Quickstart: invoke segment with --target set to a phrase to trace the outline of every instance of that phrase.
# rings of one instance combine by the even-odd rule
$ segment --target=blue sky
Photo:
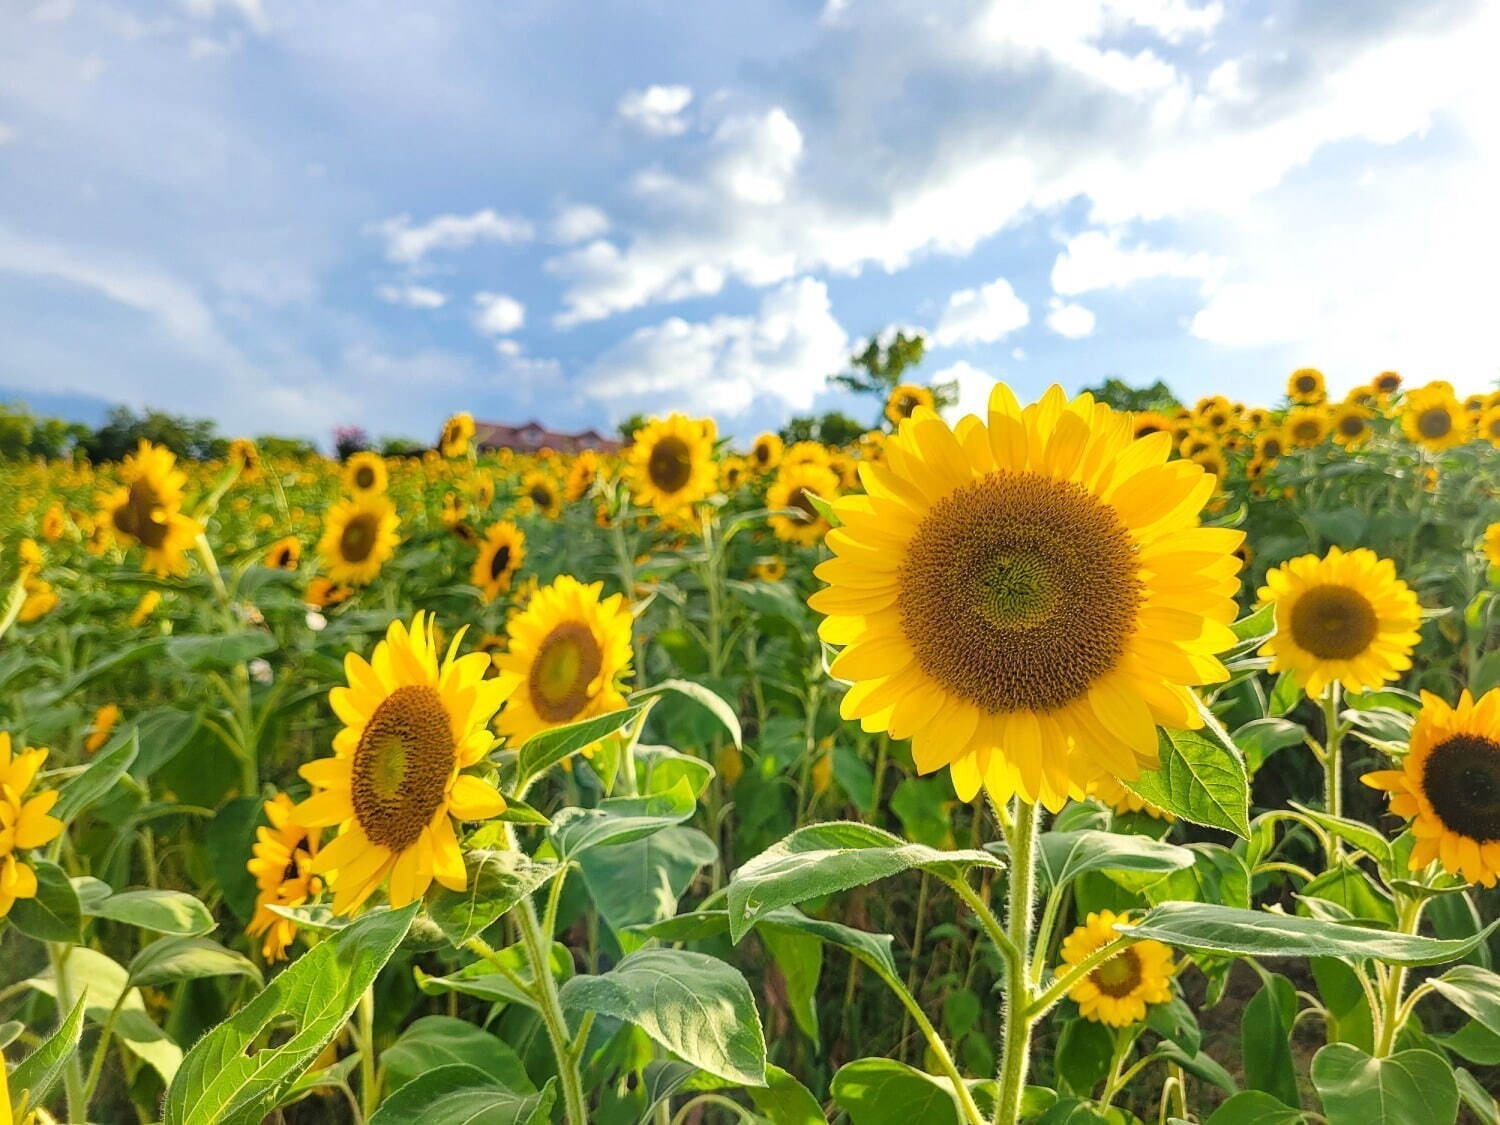
[[[1242,4],[1181,0],[764,0],[755,4],[281,0],[0,0],[0,385],[23,396],[86,396],[214,416],[228,433],[278,431],[324,439],[339,423],[425,438],[456,408],[493,420],[603,426],[637,410],[712,412],[727,431],[747,436],[796,412],[849,405],[823,385],[863,337],[900,326],[924,329],[932,344],[920,378],[958,378],[967,407],[1001,377],[1031,395],[1053,381],[1075,388],[1112,375],[1270,403],[1293,366],[1320,365],[1340,390],[1387,368],[1481,390],[1500,374],[1492,326],[1500,168],[1500,78],[1487,55],[1500,30],[1496,6],[1469,0]]]

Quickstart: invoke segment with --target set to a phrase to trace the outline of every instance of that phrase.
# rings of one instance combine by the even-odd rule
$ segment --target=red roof
[[[549,430],[538,421],[533,420],[521,426],[477,421],[475,439],[478,448],[486,450],[508,448],[517,452],[534,453],[546,448],[565,453],[574,453],[586,450],[602,452],[616,452],[623,446],[621,442],[604,436],[591,428],[576,434]]]

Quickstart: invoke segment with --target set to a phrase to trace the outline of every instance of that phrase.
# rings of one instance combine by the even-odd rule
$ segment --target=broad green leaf
[[[172,636],[166,645],[168,657],[189,671],[226,670],[255,658],[269,654],[277,648],[276,639],[269,632],[247,632],[199,636]]]
[[[152,709],[138,716],[134,724],[139,746],[137,755],[129,767],[130,776],[142,781],[148,780],[157,769],[172,761],[191,741],[202,722],[202,712],[184,710],[171,706]]]
[[[574,723],[558,727],[536,734],[520,747],[518,761],[518,779],[529,780],[570,755],[630,725],[647,705],[643,703]]]
[[[362,995],[405,936],[419,905],[415,903],[401,909],[372,912],[315,946],[274,979],[254,1000],[196,1042],[167,1091],[164,1112],[165,1125],[204,1125],[233,1122],[255,1125],[276,1105],[348,1019]],[[271,1029],[289,1022],[293,1025],[292,1033],[273,1046],[255,1047]]]
[[[1405,1050],[1379,1060],[1346,1043],[1327,1045],[1316,1054],[1311,1066],[1311,1079],[1322,1099],[1327,1125],[1453,1125],[1457,1117],[1459,1097],[1453,1070],[1439,1055],[1423,1050]]]
[[[115,669],[139,662],[162,652],[167,647],[168,637],[157,636],[121,648],[113,649],[108,656],[81,670],[51,690],[44,693],[37,701],[38,706],[44,707],[77,697],[81,688],[103,675]]]
[[[785,981],[787,1004],[798,1027],[816,1047],[821,1042],[817,1010],[817,991],[823,964],[823,942],[814,936],[770,927],[761,927],[761,938]]]
[[[1275,605],[1267,603],[1232,624],[1231,628],[1238,642],[1230,652],[1228,659],[1247,653],[1258,647],[1276,633]]]
[[[1500,1065],[1500,1032],[1472,1020],[1451,1035],[1432,1037],[1439,1045],[1469,1061],[1487,1066]]]
[[[485,930],[522,900],[556,876],[561,869],[561,864],[532,858],[518,851],[481,850],[468,852],[465,857],[467,884],[464,891],[453,891],[436,884],[428,900],[428,915],[456,948]]]
[[[741,728],[738,716],[733,707],[719,695],[701,684],[689,680],[669,679],[655,684],[632,695],[632,701],[643,700],[669,692],[683,696],[708,710],[724,727],[737,747],[742,746]]]
[[[1268,713],[1273,716],[1283,716],[1296,707],[1303,697],[1302,691],[1293,675],[1289,672],[1284,672],[1277,678],[1268,701]]]
[[[521,1005],[535,1010],[535,1001],[512,982],[511,978],[494,967],[486,959],[469,963],[448,976],[430,976],[418,968],[414,969],[415,982],[424,994],[434,996],[456,993],[473,996],[493,1003]],[[497,951],[495,955],[503,960],[510,972],[529,984],[531,973],[525,954],[518,944]],[[554,943],[551,952],[551,968],[555,980],[566,980],[573,972],[572,956],[565,946]]]
[[[851,954],[885,977],[896,981],[899,976],[893,953],[894,937],[888,934],[876,934],[851,928],[838,923],[812,918],[793,907],[783,907],[761,916],[754,925],[763,930],[772,928],[814,936]],[[729,929],[729,913],[725,910],[703,910],[676,916],[663,922],[640,928],[642,932],[665,941],[696,941],[726,933]]]
[[[1346,962],[1331,958],[1310,958],[1309,965],[1317,985],[1317,995],[1325,1009],[1326,1042],[1348,1042],[1365,1051],[1374,1051],[1373,1017],[1367,995],[1354,969]]]
[[[1187,1055],[1196,1054],[1201,1046],[1202,1036],[1201,1029],[1193,1009],[1181,995],[1175,992],[1169,1003],[1148,1005],[1146,1025],[1163,1038],[1176,1043]]]
[[[1249,835],[1248,809],[1249,799],[1248,781],[1244,763],[1236,751],[1196,731],[1164,731],[1159,736],[1160,767],[1143,772],[1134,780],[1121,779],[1123,784],[1144,799],[1188,821],[1229,832],[1246,839]]]
[[[1245,755],[1247,771],[1253,776],[1270,756],[1280,750],[1304,744],[1307,734],[1304,727],[1283,718],[1271,716],[1249,722],[1234,731],[1235,743]]]
[[[551,1080],[541,1093],[516,1091],[496,1083],[486,1072],[465,1063],[441,1066],[402,1086],[386,1099],[369,1119],[369,1125],[405,1125],[416,1122],[452,1123],[456,1125],[543,1125],[550,1120],[552,1105],[556,1097],[556,1079]]]
[[[130,736],[112,748],[103,751],[91,759],[87,767],[62,787],[51,814],[67,825],[93,802],[112,791],[135,759],[138,749],[138,739],[133,731]]]
[[[1381,888],[1361,869],[1347,862],[1341,862],[1304,885],[1299,893],[1304,905],[1309,905],[1312,899],[1335,904],[1345,912],[1347,918],[1370,922],[1391,928],[1396,926],[1395,906],[1388,893]]]
[[[1230,1095],[1238,1092],[1238,1085],[1226,1069],[1209,1055],[1201,1051],[1190,1055],[1172,1042],[1163,1042],[1154,1053],[1156,1057],[1172,1062],[1191,1074],[1217,1087]]]
[[[1290,1046],[1290,1038],[1298,1006],[1295,986],[1285,977],[1273,973],[1246,1006],[1241,1021],[1241,1044],[1244,1081],[1247,1088],[1270,1094],[1286,1106],[1300,1107],[1297,1079]]]
[[[23,1121],[46,1102],[53,1088],[62,1077],[68,1061],[77,1049],[83,1029],[86,998],[81,996],[56,1029],[30,1054],[16,1065],[9,1077],[10,1095],[18,1100],[12,1108],[17,1121]]]
[[[1474,1075],[1464,1068],[1455,1068],[1455,1077],[1460,1097],[1482,1125],[1500,1125],[1500,1102]]]
[[[71,882],[61,868],[50,862],[29,860],[37,878],[37,892],[34,897],[16,899],[7,918],[19,931],[36,940],[63,943],[75,943],[81,940],[81,909],[78,896]]]
[[[1457,966],[1429,982],[1436,991],[1483,1026],[1500,1031],[1500,975],[1478,966],[1466,964]]]
[[[1344,959],[1372,958],[1402,966],[1438,964],[1462,957],[1484,939],[1498,923],[1467,939],[1448,940],[1374,930],[1348,924],[1326,922],[1268,911],[1235,909],[1212,904],[1170,902],[1153,908],[1136,923],[1116,926],[1123,932],[1197,952],[1265,957],[1294,956],[1326,956]]]
[[[586,850],[641,839],[661,830],[688,820],[695,811],[696,801],[688,781],[683,777],[668,791],[642,797],[607,798],[593,808],[567,807],[558,812],[548,833],[548,837],[562,862],[570,861]]]
[[[206,906],[192,895],[177,891],[154,889],[144,889],[118,893],[91,905],[90,914],[155,932],[181,936],[198,936],[214,929],[215,923]]]
[[[146,946],[133,958],[128,967],[130,985],[159,987],[186,980],[226,976],[246,976],[260,986],[263,982],[261,972],[248,958],[209,939],[201,937],[168,936],[159,939]]]
[[[1038,870],[1044,886],[1057,887],[1065,885],[1082,873],[1096,870],[1141,872],[1161,875],[1193,865],[1194,856],[1191,851],[1142,836],[1091,830],[1067,832],[1045,832],[1039,837]]]
[[[392,1091],[442,1066],[465,1064],[486,1074],[497,1084],[527,1094],[537,1092],[519,1057],[510,1045],[466,1020],[440,1015],[420,1017],[404,1030],[398,1040],[379,1055],[386,1073],[388,1089]]]
[[[1292,802],[1292,807],[1337,838],[1364,852],[1381,864],[1383,869],[1389,867],[1392,855],[1389,842],[1384,835],[1364,823],[1346,818],[1339,817]]]
[[[577,976],[566,982],[559,992],[564,1009],[577,1015],[587,1011],[635,1024],[660,1045],[690,1063],[717,1076],[750,1085],[765,1085],[766,1049],[758,1011],[746,980],[737,969],[715,958],[686,950],[652,947],[624,957],[610,972],[596,976]]]
[[[695,799],[700,798],[714,776],[715,770],[709,763],[697,757],[662,746],[636,745],[635,756],[639,792],[643,795],[667,792],[675,788],[679,780],[686,779]]]
[[[1115,1046],[1113,1030],[1101,1023],[1081,1018],[1075,1018],[1065,1022],[1058,1038],[1054,1064],[1060,1092],[1086,1097],[1109,1073]]]
[[[963,1118],[951,1080],[928,1074],[893,1059],[865,1058],[846,1063],[834,1076],[830,1090],[835,1101],[848,1115],[852,1125],[962,1125]],[[991,1084],[971,1083],[972,1088]]]
[[[728,903],[732,938],[737,944],[758,918],[775,909],[875,881],[914,868],[949,878],[959,878],[969,867],[1001,868],[1003,863],[985,851],[942,851],[919,844],[910,844],[880,829],[852,822],[831,822],[802,827],[738,869],[728,885]]]
[[[600,914],[614,931],[670,918],[676,913],[678,901],[698,872],[717,857],[719,851],[710,838],[697,829],[684,825],[669,826],[643,839],[585,850],[577,858],[584,882]]]
[[[748,1087],[747,1092],[756,1108],[773,1125],[827,1125],[821,1104],[800,1082],[783,1069],[774,1065],[767,1067],[767,1084],[765,1088]]]
[[[1206,1125],[1304,1125],[1306,1119],[1300,1111],[1290,1107],[1272,1095],[1259,1090],[1247,1090],[1234,1095],[1222,1104],[1206,1121]]]
[[[262,821],[262,802],[254,797],[238,797],[224,804],[205,828],[204,839],[210,869],[226,903],[243,924],[252,920],[257,890],[254,877],[247,871],[246,862],[255,841],[257,827]]]

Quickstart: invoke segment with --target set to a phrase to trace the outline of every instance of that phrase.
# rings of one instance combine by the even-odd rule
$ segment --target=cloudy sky
[[[337,423],[426,437],[456,408],[487,418],[601,426],[637,411],[696,410],[745,435],[806,410],[848,405],[823,385],[862,337],[898,326],[921,328],[932,343],[922,379],[958,378],[969,403],[1000,377],[1033,394],[1047,384],[1164,378],[1185,397],[1222,390],[1256,402],[1276,399],[1290,367],[1317,364],[1340,390],[1388,367],[1476,391],[1500,376],[1494,324],[1500,183],[1499,5],[1473,0],[1206,2],[1202,0],[590,0],[139,0],[0,0],[0,386],[22,395],[73,394],[215,416],[229,433],[275,430],[324,438]]]

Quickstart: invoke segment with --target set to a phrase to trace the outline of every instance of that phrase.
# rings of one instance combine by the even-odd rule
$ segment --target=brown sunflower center
[[[351,517],[342,531],[339,542],[340,553],[344,560],[353,563],[361,563],[368,559],[374,548],[377,539],[378,525],[376,517],[372,513],[362,512]]]
[[[1089,974],[1090,978],[1103,994],[1118,999],[1129,995],[1141,984],[1143,975],[1140,957],[1134,948],[1127,948],[1103,962]]]
[[[1489,418],[1486,423],[1486,430],[1489,436],[1493,439],[1500,439],[1500,413]]]
[[[668,494],[680,491],[689,483],[692,473],[692,457],[690,448],[684,440],[675,436],[667,436],[657,441],[652,448],[648,461],[648,475],[653,485],[659,490]]]
[[[1029,473],[996,472],[962,487],[934,505],[913,538],[901,573],[903,630],[922,669],[944,687],[991,714],[1024,710],[1054,710],[1080,697],[1117,663],[1132,632],[1143,593],[1133,542],[1119,515],[1078,484]]]
[[[1321,429],[1319,423],[1312,419],[1303,419],[1294,425],[1294,434],[1299,441],[1306,442],[1315,441],[1321,434]]]
[[[551,507],[553,503],[553,495],[549,487],[541,483],[533,485],[529,491],[529,497],[533,504],[544,509]]]
[[[1282,451],[1282,446],[1280,441],[1273,438],[1264,441],[1261,446],[1261,451],[1263,456],[1274,459],[1280,457]]]
[[[1435,812],[1446,829],[1482,843],[1500,840],[1500,742],[1476,734],[1458,734],[1442,742],[1431,751],[1423,770],[1422,787]]]
[[[130,485],[127,501],[114,510],[113,521],[118,530],[136,538],[147,548],[154,549],[161,547],[167,538],[170,526],[169,521],[165,517],[162,500],[153,486],[145,480],[138,480]]]
[[[1417,426],[1419,433],[1423,436],[1429,438],[1440,438],[1446,436],[1451,430],[1453,426],[1453,419],[1445,408],[1439,407],[1423,411],[1419,416]]]
[[[356,487],[362,490],[371,489],[375,483],[375,471],[369,464],[362,464],[355,470],[354,479]]]
[[[371,842],[400,852],[415,843],[443,802],[455,759],[454,739],[448,713],[437,690],[424,684],[398,687],[375,709],[356,747],[351,772],[351,795],[356,819]]]
[[[558,625],[544,638],[532,663],[528,682],[531,701],[538,714],[548,722],[559,723],[568,721],[580,713],[590,700],[590,686],[602,668],[603,654],[591,630],[582,622],[568,621]]]
[[[1320,660],[1346,660],[1364,653],[1378,633],[1378,618],[1373,606],[1363,594],[1347,586],[1326,584],[1310,588],[1295,603],[1290,614],[1290,631],[1296,644]]]
[[[1303,395],[1310,394],[1316,391],[1318,387],[1318,383],[1317,378],[1309,374],[1298,375],[1296,382],[1296,388],[1298,393]]]
[[[511,556],[511,546],[506,544],[501,546],[493,553],[489,570],[491,579],[496,580],[503,576],[509,567]]]
[[[1357,437],[1364,433],[1366,428],[1364,420],[1361,416],[1351,414],[1341,417],[1338,424],[1340,433],[1347,437]]]
[[[1400,385],[1400,377],[1391,372],[1380,376],[1375,381],[1375,387],[1382,393],[1390,393],[1395,391]]]

